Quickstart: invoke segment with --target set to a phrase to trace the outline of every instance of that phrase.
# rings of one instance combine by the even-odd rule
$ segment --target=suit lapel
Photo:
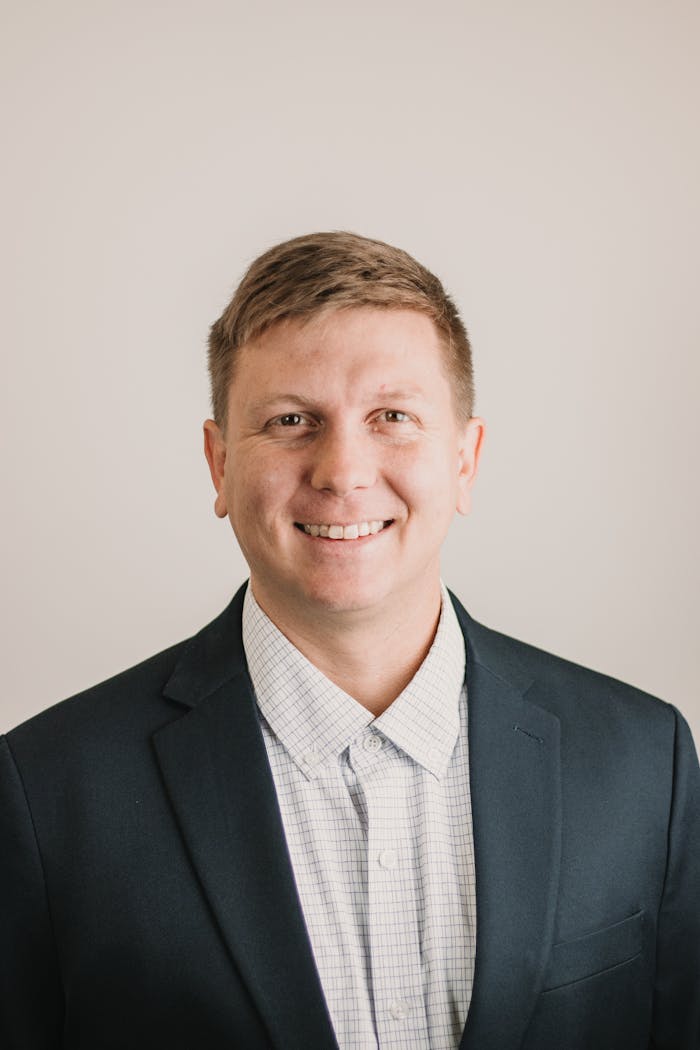
[[[336,1050],[337,1046],[325,1004],[295,886],[276,797],[243,653],[240,628],[241,590],[225,613],[190,643],[166,689],[166,694],[193,709],[154,734],[154,745],[168,794],[193,864],[238,972],[246,983],[268,1029],[273,1044],[281,1050]]]
[[[514,661],[510,641],[474,623],[455,600],[467,643],[467,672],[470,772],[476,869],[477,927],[475,974],[471,1004],[460,1050],[481,1050],[485,1047],[514,1048],[520,1045],[540,987],[552,935],[559,873],[561,818],[558,719],[528,699],[535,692]]]

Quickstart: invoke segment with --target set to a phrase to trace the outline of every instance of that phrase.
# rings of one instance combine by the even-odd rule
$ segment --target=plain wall
[[[347,229],[399,244],[437,272],[459,304],[474,343],[479,410],[490,426],[472,516],[456,522],[446,548],[442,575],[478,620],[640,686],[678,705],[700,737],[696,666],[699,625],[698,368],[700,10],[694,0],[602,2],[357,3],[115,2],[5,0],[2,37],[3,381],[2,385],[3,599],[3,729],[191,633],[218,612],[247,573],[227,522],[215,520],[211,485],[202,453],[201,422],[208,414],[205,336],[251,259],[275,242],[316,229]]]

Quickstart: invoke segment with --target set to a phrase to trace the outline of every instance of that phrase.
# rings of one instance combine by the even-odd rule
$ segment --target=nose
[[[314,442],[310,478],[311,486],[318,491],[325,491],[339,498],[346,497],[355,490],[372,487],[376,479],[376,464],[372,448],[364,435],[349,427],[330,427]]]

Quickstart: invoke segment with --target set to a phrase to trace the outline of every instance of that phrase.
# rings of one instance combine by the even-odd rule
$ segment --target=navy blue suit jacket
[[[249,1050],[332,1050],[336,1047],[297,895],[241,640],[242,587],[228,608],[198,635],[14,728],[0,743],[0,1045],[6,1050],[125,1050],[242,1048]],[[622,684],[477,625],[454,600],[467,645],[470,762],[477,880],[477,952],[473,998],[460,1048],[467,1050],[694,1050],[700,1048],[700,774],[688,728],[675,708]]]

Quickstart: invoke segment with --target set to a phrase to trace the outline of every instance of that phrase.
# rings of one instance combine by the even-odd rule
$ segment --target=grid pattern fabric
[[[471,998],[476,940],[475,873],[468,761],[464,639],[448,594],[442,586],[442,610],[434,642],[412,681],[378,719],[329,680],[294,647],[258,606],[249,585],[243,609],[243,639],[300,901],[325,998],[340,1050],[454,1050],[459,1044]]]

